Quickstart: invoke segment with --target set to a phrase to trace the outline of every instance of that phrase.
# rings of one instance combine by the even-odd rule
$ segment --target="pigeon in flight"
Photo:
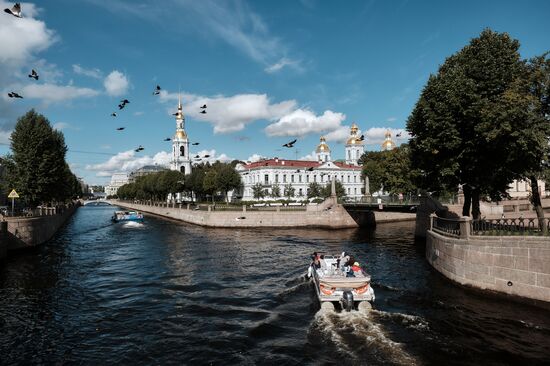
[[[359,139],[360,141],[364,141],[365,137],[364,135],[361,135]]]
[[[31,70],[31,74],[28,75],[29,78],[34,78],[36,80],[40,79],[39,78],[39,76],[37,72],[33,69]]]
[[[396,137],[401,137],[401,132],[400,132],[396,134]]]
[[[199,142],[195,142],[191,144],[194,145],[196,145],[194,146],[201,144]]]
[[[171,141],[171,138],[165,138],[164,141]]]
[[[209,155],[204,155],[203,158],[208,158],[211,156]]]
[[[207,110],[203,110],[199,113],[204,114],[208,113],[205,111]]]
[[[154,92],[153,91],[153,95],[159,95],[161,90],[161,87],[158,85],[157,85]]]
[[[207,105],[205,104],[199,108],[204,109],[208,108],[207,107]]]
[[[5,12],[19,18],[21,18],[21,8],[20,3],[15,3],[15,5],[10,9],[8,8],[4,9]]]
[[[140,145],[138,145],[140,146],[133,151],[138,152],[139,152],[145,149]]]
[[[308,171],[313,171],[313,167],[311,167],[309,168],[305,169]]]
[[[296,139],[294,140],[283,145],[282,145],[283,147],[292,148],[294,144],[295,144],[297,140]]]
[[[121,131],[125,129],[125,127],[120,127],[116,129],[119,131]]]
[[[127,104],[131,103],[128,101],[130,100],[124,99],[123,99],[118,106],[121,111],[126,105]]]
[[[117,113],[116,112],[112,112],[114,113],[111,113],[112,118],[113,117],[117,117]]]
[[[197,159],[200,158],[200,155],[196,155],[197,156],[193,157]]]
[[[11,92],[7,94],[9,95],[8,96],[11,98],[22,98],[20,99],[24,98],[22,96],[15,92]]]

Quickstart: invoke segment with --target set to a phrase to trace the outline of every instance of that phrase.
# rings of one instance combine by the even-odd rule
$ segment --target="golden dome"
[[[187,138],[187,136],[185,132],[186,131],[181,130],[177,130],[179,131],[176,131],[176,133],[175,137],[178,139],[183,139]]]
[[[350,136],[346,142],[346,145],[361,145],[364,143],[363,142],[357,135],[358,131],[358,127],[356,123],[354,122],[351,127],[350,132]]]
[[[316,153],[325,152],[330,152],[330,149],[326,143],[326,141],[324,137],[322,136],[320,139],[320,143],[317,148],[316,151]]]
[[[396,144],[391,140],[391,134],[390,130],[387,130],[385,133],[385,139],[381,145],[381,149],[384,151],[389,150],[396,148]]]
[[[351,129],[351,133],[352,135],[357,133],[358,131],[358,127],[356,123],[354,123],[356,122],[352,123]]]

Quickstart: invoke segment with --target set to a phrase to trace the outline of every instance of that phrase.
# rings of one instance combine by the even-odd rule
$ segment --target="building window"
[[[302,188],[299,188],[298,195],[298,196],[302,196],[303,194]]]
[[[286,183],[286,174],[283,174],[283,183]]]
[[[279,177],[278,174],[275,174],[275,183],[278,183],[279,179],[277,178]]]
[[[354,188],[354,192],[356,196],[357,194],[357,188]]]
[[[180,148],[180,156],[185,156],[185,148],[186,147],[182,146]]]
[[[181,166],[180,168],[180,172],[184,174],[185,174],[185,166]]]
[[[299,175],[298,176],[299,183],[302,183],[302,175],[301,174]]]
[[[315,175],[313,176],[314,180],[312,181],[317,182],[317,175]]]
[[[357,177],[358,176],[354,175],[354,183],[357,183]]]
[[[291,175],[291,182],[294,183],[294,175]]]
[[[351,154],[349,150],[348,151],[348,160],[351,160]]]
[[[352,182],[351,181],[351,179],[349,175],[348,174],[347,179],[348,183]]]
[[[270,175],[266,174],[264,176],[264,182],[266,185],[269,184],[269,176]]]
[[[309,175],[306,175],[306,183],[309,183]]]

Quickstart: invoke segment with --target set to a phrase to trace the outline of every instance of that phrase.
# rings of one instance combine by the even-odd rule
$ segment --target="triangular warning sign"
[[[16,193],[15,189],[13,189],[8,196],[8,198],[19,198],[19,196],[17,192]]]

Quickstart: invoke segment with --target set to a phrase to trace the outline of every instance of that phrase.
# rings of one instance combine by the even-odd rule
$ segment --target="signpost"
[[[19,197],[18,193],[14,190],[16,189],[12,189],[12,190],[8,196],[8,198],[11,198],[12,200],[12,217],[14,214],[14,199]]]

